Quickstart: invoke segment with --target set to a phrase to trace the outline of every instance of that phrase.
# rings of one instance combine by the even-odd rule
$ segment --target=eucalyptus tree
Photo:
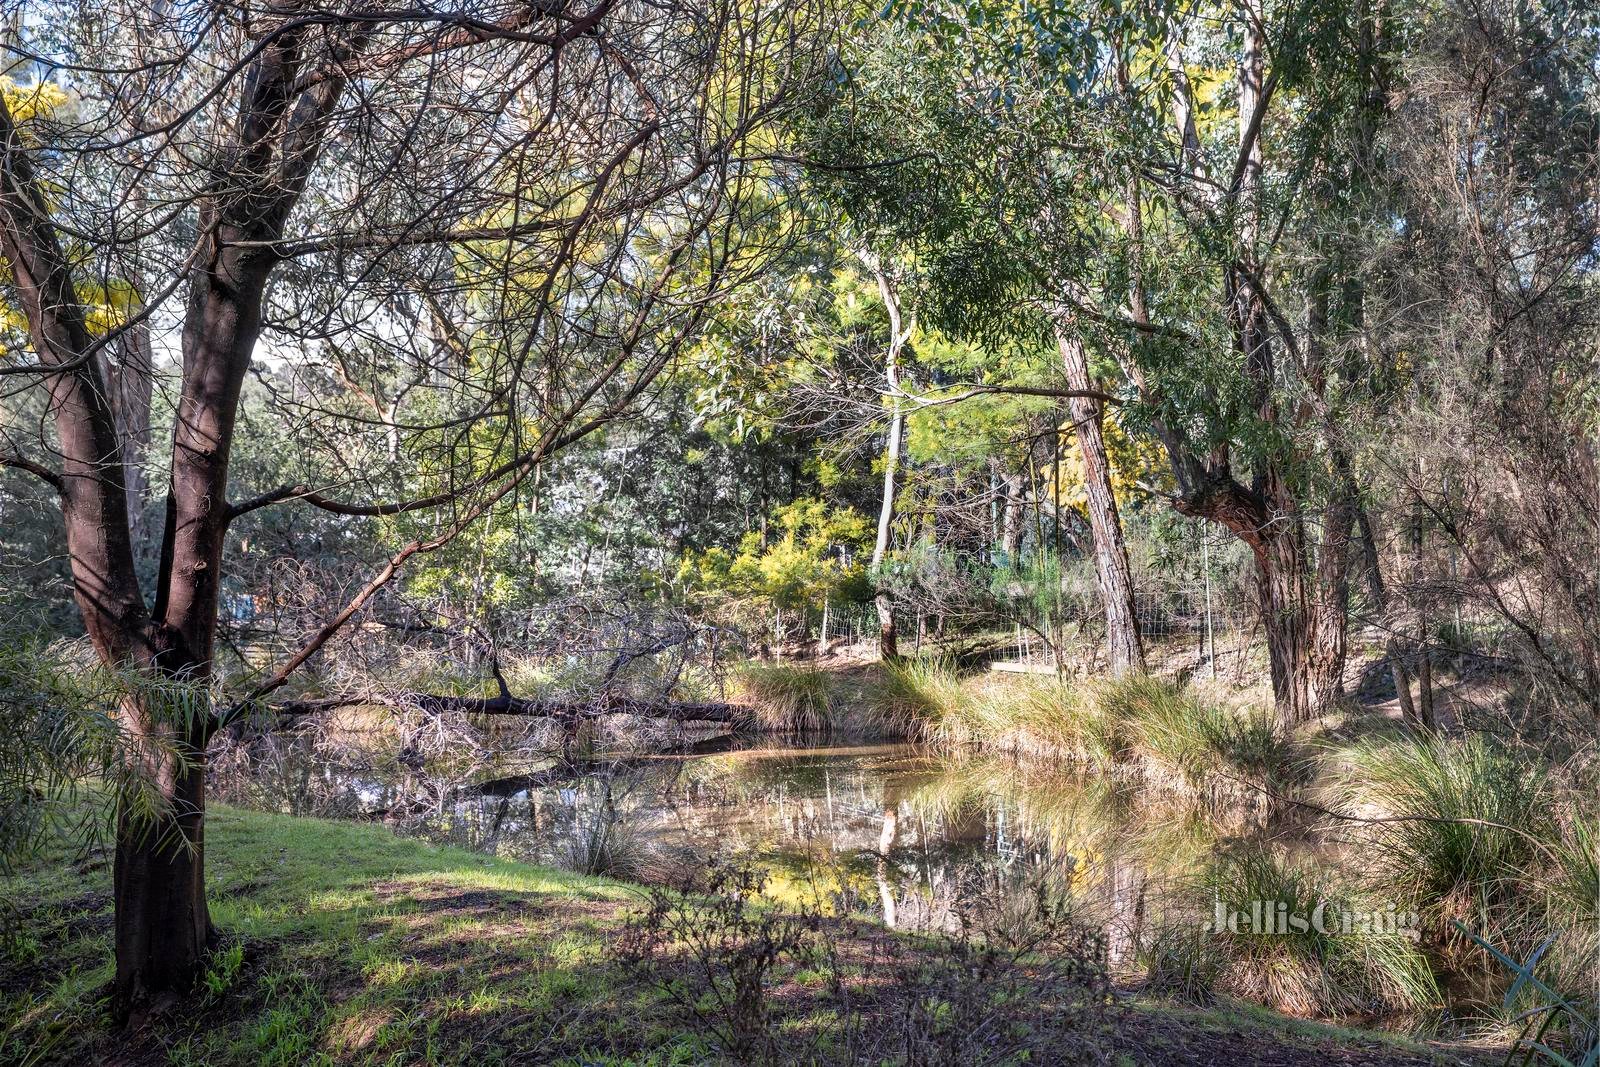
[[[4,462],[59,498],[76,607],[101,664],[122,679],[119,713],[131,743],[125,755],[156,783],[161,803],[147,819],[124,806],[115,832],[116,1000],[119,1011],[194,983],[213,932],[204,894],[205,751],[216,730],[281,688],[414,559],[439,549],[524,486],[553,454],[635,408],[722,295],[759,271],[782,237],[767,225],[774,122],[799,102],[821,62],[825,9],[803,0],[666,7],[626,0],[577,4],[490,0],[447,3],[25,3],[24,41],[8,46],[71,98],[55,116],[21,117],[0,107],[0,249],[6,261],[7,344],[1,367],[8,405],[44,394],[49,416],[29,438],[9,419]],[[231,567],[230,527],[244,515],[286,505],[390,523],[398,545],[277,663],[228,671],[215,646],[220,596]],[[167,487],[159,572],[147,588],[136,569],[127,498],[138,457],[119,428],[122,375],[147,373],[174,409],[172,438],[156,482]],[[281,420],[244,425],[303,455],[311,477],[293,483],[242,485],[232,477],[242,391],[254,374]],[[123,312],[102,322],[89,305],[112,284],[138,287]],[[131,333],[150,330],[150,369],[125,357]]]
[[[1111,0],[1018,13],[1001,4],[890,5],[895,24],[854,51],[852,74],[816,127],[817,144],[833,163],[864,156],[873,163],[840,173],[841,196],[915,248],[925,288],[923,314],[945,329],[979,338],[1024,333],[1059,343],[1071,386],[1098,367],[1123,402],[1123,421],[1160,439],[1172,467],[1176,511],[1223,525],[1252,550],[1279,714],[1290,724],[1314,715],[1337,692],[1344,659],[1348,547],[1355,516],[1349,484],[1329,446],[1340,400],[1364,381],[1351,335],[1361,330],[1350,293],[1360,262],[1318,234],[1381,217],[1358,194],[1372,184],[1371,156],[1352,149],[1355,133],[1384,121],[1384,41],[1396,16],[1365,6],[1302,3],[1124,4]]]
[[[1085,174],[1057,145],[1075,121],[1048,88],[1063,71],[1093,62],[1088,35],[1046,57],[1035,55],[1022,76],[1007,57],[1014,35],[1034,32],[1015,11],[976,4],[962,9],[905,8],[900,19],[853,50],[847,103],[824,115],[811,131],[822,180],[865,231],[902,250],[917,266],[917,304],[932,325],[995,353],[970,394],[1016,393],[1064,400],[1079,456],[1111,669],[1115,674],[1144,668],[1129,564],[1104,436],[1104,406],[1112,398],[1095,377],[1081,313],[1083,284],[1072,268],[1088,255],[1082,208],[1072,203]],[[1056,352],[1053,369],[1010,357],[1019,349],[1046,350]],[[968,394],[959,387],[933,402],[953,402]],[[867,168],[848,164],[862,155],[874,163]],[[1061,9],[1052,7],[1037,14],[1044,20]]]

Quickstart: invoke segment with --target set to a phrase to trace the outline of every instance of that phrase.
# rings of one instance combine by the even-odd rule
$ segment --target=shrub
[[[770,907],[759,899],[764,879],[752,867],[717,864],[693,882],[674,890],[650,889],[645,910],[630,921],[622,943],[623,959],[701,1025],[726,1055],[737,1062],[769,1062],[776,1059],[776,1035],[769,1023],[769,985],[779,965],[795,962],[815,934],[821,919],[815,911],[789,912]]]
[[[1077,918],[1072,897],[1061,890],[1061,872],[1045,868],[1016,875],[987,867],[964,885],[953,908],[956,936],[930,945],[929,950],[897,959],[893,967],[894,995],[900,1006],[890,1014],[891,1026],[871,1026],[857,1046],[854,1061],[957,1065],[1044,1062],[1065,1064],[1105,1062],[1109,1040],[1116,1031],[1116,1001],[1108,975],[1104,938]]]
[[[764,879],[749,867],[715,865],[702,877],[672,890],[651,889],[646,908],[631,921],[623,940],[623,955],[636,977],[654,986],[700,1026],[722,1056],[737,1062],[897,1062],[923,1064],[1098,1063],[1108,1060],[1116,1029],[1115,1000],[1105,966],[1103,940],[1073,915],[1072,904],[1046,872],[1017,877],[990,869],[963,882],[954,909],[954,936],[876,937],[865,947],[835,939],[837,928],[812,909],[785,911],[761,899]],[[786,1027],[780,1011],[792,1003],[803,1012],[823,1008],[830,1024],[809,1035]],[[793,981],[807,991],[787,986],[782,998],[773,996],[775,986]]]

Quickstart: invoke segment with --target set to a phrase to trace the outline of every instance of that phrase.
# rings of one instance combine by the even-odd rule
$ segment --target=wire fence
[[[1242,672],[1262,638],[1251,563],[1231,535],[1189,523],[1163,542],[1159,555],[1147,543],[1135,542],[1131,547],[1136,619],[1142,638],[1157,656],[1186,658],[1202,673]],[[1103,603],[1093,563],[1088,557],[1070,555],[1063,559],[1034,560],[1015,573],[976,565],[966,574],[967,585],[984,589],[982,610],[971,610],[972,588],[962,595],[963,607],[943,613],[937,596],[927,604],[898,602],[896,618],[901,646],[905,652],[921,652],[926,643],[957,634],[989,633],[1001,638],[997,656],[1021,671],[1055,671],[1059,661],[1091,662],[1105,639]],[[831,603],[787,616],[785,630],[772,633],[774,645],[810,641],[831,649],[878,640],[879,621],[872,603]]]

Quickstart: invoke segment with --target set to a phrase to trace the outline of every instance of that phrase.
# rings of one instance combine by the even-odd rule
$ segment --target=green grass
[[[978,739],[968,736],[975,717],[983,713],[978,703],[966,689],[953,664],[946,660],[930,658],[907,658],[881,664],[865,693],[866,703],[880,720],[895,727],[906,736],[932,742],[959,743]]]
[[[1516,901],[1518,877],[1545,860],[1547,846],[1559,838],[1554,817],[1555,797],[1545,766],[1480,733],[1462,739],[1420,738],[1355,745],[1347,754],[1348,767],[1343,788],[1347,803],[1375,807],[1395,821],[1375,824],[1371,832],[1379,888],[1420,911],[1435,929],[1443,929],[1451,919],[1461,919],[1476,929],[1490,932]]]
[[[1231,993],[1301,1017],[1322,1017],[1364,1013],[1418,1012],[1442,1005],[1442,995],[1418,942],[1397,932],[1357,928],[1342,930],[1342,915],[1379,911],[1377,901],[1363,902],[1334,884],[1325,874],[1262,845],[1247,845],[1224,850],[1215,857],[1199,884],[1201,906],[1219,904],[1228,911],[1249,914],[1253,902],[1262,902],[1263,909],[1283,906],[1285,915],[1306,920],[1300,923],[1275,922],[1265,931],[1223,929],[1206,936],[1201,950],[1215,957],[1219,965],[1218,982]],[[1321,906],[1323,927],[1311,921]]]
[[[640,897],[636,888],[397,837],[382,827],[258,813],[218,806],[208,821],[208,880],[213,917],[224,937],[191,1001],[129,1033],[110,1029],[103,1000],[111,973],[110,871],[106,856],[47,856],[0,885],[0,896],[19,908],[0,943],[0,1062],[9,1064],[106,1062],[241,1065],[469,1063],[656,1064],[716,1062],[716,1043],[672,1005],[660,985],[637,981],[617,954],[625,926]],[[1321,1037],[1278,1032],[1269,1021],[1245,1024],[1224,1009],[1180,1022],[1162,1018],[1153,1033],[1133,1017],[1126,1038],[1145,1051],[1202,1043],[1205,1056],[1226,1059],[1240,1040],[1289,1058],[1274,1062],[1314,1062]],[[826,1061],[828,1044],[806,1045],[807,1035],[826,1032],[832,1009],[815,995],[817,976],[802,971],[785,977],[776,1026]],[[871,934],[851,922],[834,928],[844,955],[872,957]],[[1033,1007],[1021,1002],[1013,1025],[1028,1026]]]
[[[1121,679],[1107,679],[1097,685],[1097,698],[1106,717],[1124,724],[1132,739],[1132,746],[1148,763],[1196,788],[1231,778],[1282,784],[1295,774],[1295,753],[1269,713],[1261,709],[1237,710],[1203,699],[1193,691],[1147,675],[1130,675]]]
[[[561,1024],[545,1059],[558,1060],[590,1048],[637,1048],[638,1009],[589,1013],[576,1023],[566,1019],[569,1003],[612,1001],[607,931],[634,893],[620,885],[400,838],[380,828],[217,808],[208,817],[208,875],[213,921],[226,937],[199,992],[204,1007],[196,1016],[170,1018],[148,1035],[150,1058],[178,1063],[496,1062],[493,1048],[474,1048],[491,1027],[501,1027],[502,1047],[514,1047]],[[111,975],[109,873],[101,856],[80,876],[78,867],[46,864],[0,887],[26,911],[21,935],[6,946],[5,966],[26,988],[0,998],[0,1062],[25,1062],[31,1050],[44,1061],[100,1061],[113,1036],[102,1027],[103,990]]]

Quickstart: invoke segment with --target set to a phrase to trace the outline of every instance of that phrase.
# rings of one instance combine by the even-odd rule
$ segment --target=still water
[[[382,749],[342,743],[333,752],[310,741],[277,741],[238,753],[219,769],[216,786],[223,799],[301,814],[384,821],[399,831],[504,857],[645,881],[671,882],[719,857],[755,863],[766,872],[768,893],[779,900],[820,902],[828,910],[867,914],[892,927],[948,927],[957,920],[964,892],[997,874],[1067,887],[1104,921],[1113,962],[1127,959],[1154,900],[1169,900],[1225,838],[1262,832],[1263,814],[1241,806],[1164,798],[1136,786],[1001,758],[955,758],[905,744],[809,745],[712,740],[691,751],[669,754],[623,754],[566,762],[514,750],[442,770]]]

